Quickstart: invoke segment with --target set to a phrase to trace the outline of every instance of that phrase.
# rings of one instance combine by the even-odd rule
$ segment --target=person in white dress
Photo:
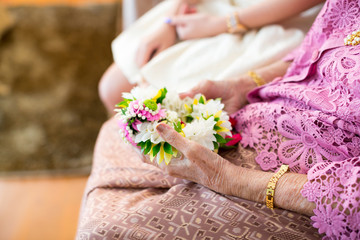
[[[129,92],[133,86],[144,84],[150,84],[158,88],[166,87],[170,90],[181,92],[188,91],[204,79],[215,80],[233,79],[245,74],[250,70],[266,66],[282,58],[299,45],[308,29],[311,25],[321,7],[316,5],[321,1],[313,0],[208,0],[166,0],[153,8],[118,36],[112,43],[114,62],[104,74],[99,84],[99,94],[101,99],[109,112],[113,112],[116,103],[122,101],[122,92]]]

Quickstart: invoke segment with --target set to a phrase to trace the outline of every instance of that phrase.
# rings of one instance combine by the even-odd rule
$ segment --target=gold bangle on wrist
[[[235,33],[243,33],[247,31],[248,29],[247,27],[239,22],[238,13],[236,12],[233,13],[228,15],[226,21],[227,19],[227,25],[228,33],[234,34]]]
[[[278,171],[271,177],[268,183],[266,191],[266,200],[265,198],[266,205],[268,208],[273,209],[274,207],[274,197],[276,184],[277,182],[280,178],[282,176],[288,171],[289,167],[288,165],[282,165]]]
[[[258,75],[258,74],[253,71],[249,71],[248,74],[248,76],[250,76],[256,84],[259,87],[267,83]]]

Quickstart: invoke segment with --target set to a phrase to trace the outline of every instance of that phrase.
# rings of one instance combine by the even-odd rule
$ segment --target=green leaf
[[[181,122],[177,122],[179,123],[173,123],[174,127],[174,128],[177,132],[181,132],[182,131],[181,126]]]
[[[152,148],[153,153],[153,157],[155,157],[158,153],[159,152],[161,147],[161,143],[160,143],[156,145]]]
[[[129,106],[128,105],[131,100],[127,99],[125,99],[119,103],[114,106],[119,107],[125,108]]]
[[[150,109],[151,110],[156,111],[157,109],[157,105],[155,101],[151,99],[146,100],[144,101],[144,105]]]
[[[227,142],[222,136],[218,134],[214,134],[215,138],[216,138],[217,142],[222,143],[226,143]]]
[[[143,153],[146,155],[147,154],[150,152],[152,145],[151,141],[149,140],[147,140],[145,145],[145,149]]]
[[[213,121],[217,122],[221,119],[218,117],[217,117],[213,119],[215,120]]]
[[[145,142],[140,142],[136,145],[139,146],[141,149],[142,154],[143,153],[145,145]]]
[[[213,142],[214,147],[214,151],[215,150],[219,148],[219,144],[217,142]]]
[[[221,127],[220,127],[216,125],[214,127],[215,132],[216,131],[221,130]]]
[[[203,95],[202,94],[199,100],[199,103],[204,104],[205,104],[205,100]]]
[[[169,143],[165,142],[163,148],[164,146],[164,150],[167,154],[171,154],[172,155],[173,154],[172,147]]]
[[[194,119],[191,115],[189,115],[185,117],[185,122],[187,123],[191,123]]]
[[[159,91],[161,91],[161,95],[156,101],[156,103],[158,103],[162,104],[162,102],[165,98],[167,93],[167,89],[165,88],[164,88]]]
[[[206,117],[205,117],[203,113],[201,114],[204,120],[208,120],[209,118],[213,116],[214,115],[210,115]]]

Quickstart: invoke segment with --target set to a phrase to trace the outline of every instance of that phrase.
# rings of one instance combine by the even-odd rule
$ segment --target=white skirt
[[[189,90],[202,80],[223,80],[237,77],[246,72],[269,64],[282,58],[301,43],[307,30],[311,25],[321,7],[317,6],[305,12],[299,16],[285,21],[280,24],[267,25],[257,30],[252,30],[243,35],[237,35],[224,33],[214,37],[192,40],[181,41],[160,53],[140,69],[136,65],[135,60],[136,52],[142,37],[152,31],[159,24],[163,24],[166,14],[172,5],[172,1],[168,0],[159,4],[143,16],[116,38],[112,43],[112,50],[115,62],[131,83],[137,83],[143,79],[158,88],[166,87],[170,90],[181,92]],[[197,6],[198,12],[203,12],[220,15],[228,14],[236,9],[242,8],[258,2],[254,0],[236,0],[236,6],[231,5],[229,0],[204,0]]]

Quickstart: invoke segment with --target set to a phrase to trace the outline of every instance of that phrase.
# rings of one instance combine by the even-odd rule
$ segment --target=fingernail
[[[171,18],[168,17],[164,19],[164,23],[170,24],[172,22]]]
[[[156,130],[159,132],[164,132],[166,128],[165,125],[165,124],[160,123],[156,126]]]

